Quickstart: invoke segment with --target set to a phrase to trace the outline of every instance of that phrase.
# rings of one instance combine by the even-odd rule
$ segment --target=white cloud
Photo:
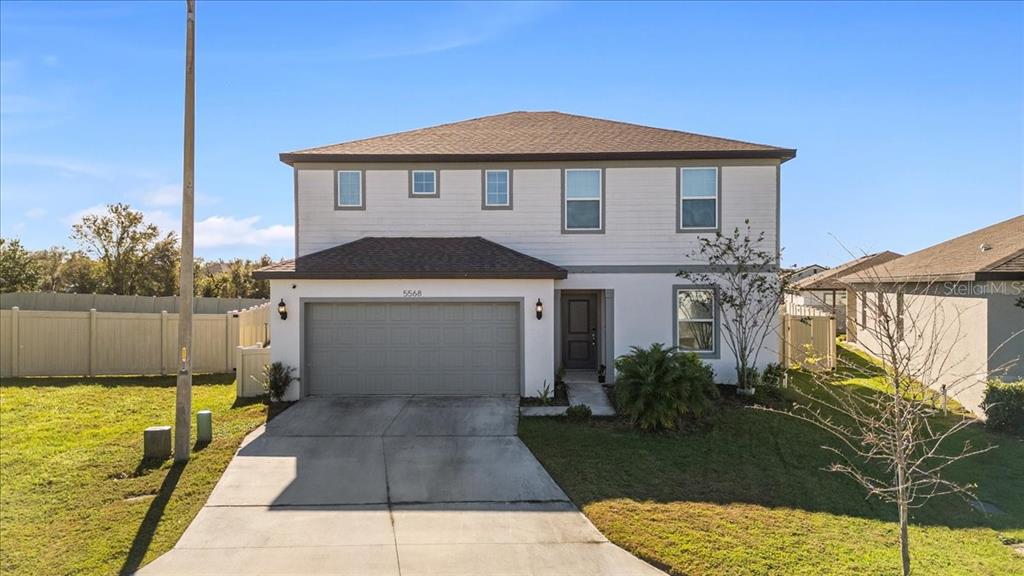
[[[294,236],[294,227],[290,225],[276,225],[259,226],[260,216],[254,216],[239,218],[228,216],[212,216],[195,222],[195,244],[196,248],[256,247],[291,246]],[[176,211],[158,210],[143,210],[145,221],[156,225],[163,234],[173,231],[180,236],[180,213]],[[64,221],[68,224],[76,224],[86,215],[107,213],[106,205],[100,204],[82,209],[65,217]]]
[[[242,218],[236,218],[228,216],[212,216],[196,223],[195,230],[195,243],[197,247],[207,248],[231,246],[270,246],[290,243],[293,239],[294,230],[293,226],[279,225],[272,225],[264,227],[256,226],[261,218],[257,216]]]
[[[27,218],[34,219],[38,219],[46,216],[47,212],[44,208],[35,207],[28,210],[25,214]]]
[[[181,205],[182,199],[182,186],[180,183],[163,185],[141,194],[142,201],[146,204],[153,206],[164,207],[177,207]],[[195,197],[196,205],[205,206],[218,203],[221,199],[215,196],[211,196],[196,192]]]
[[[98,165],[73,159],[50,156],[12,153],[2,155],[2,163],[6,165],[12,165],[51,169],[72,175],[81,175],[102,178],[108,177],[109,171]]]

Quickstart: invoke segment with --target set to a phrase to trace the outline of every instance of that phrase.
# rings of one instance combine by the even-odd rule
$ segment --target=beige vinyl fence
[[[253,397],[261,395],[265,392],[260,381],[263,367],[270,362],[270,349],[258,346],[238,346],[236,353],[236,397]]]
[[[787,307],[782,317],[782,325],[780,349],[780,363],[787,367],[795,366],[812,371],[821,371],[834,370],[836,366],[836,318],[813,308],[801,306],[795,307],[791,305]]]
[[[83,294],[40,292],[13,292],[0,294],[0,308],[7,310],[17,306],[21,311],[70,311],[87,312],[92,309],[102,312],[159,313],[163,311],[177,314],[180,298],[176,296],[155,297],[151,296],[100,294]],[[221,314],[265,303],[266,299],[236,298],[195,297],[193,303],[194,314]]]
[[[166,312],[154,313],[141,313],[57,311],[31,311],[15,309],[0,311],[0,377],[102,375],[166,374],[176,372],[178,367],[177,337],[178,315]],[[242,338],[239,328],[242,316],[250,326],[265,321],[268,305],[261,309],[251,308],[245,311],[194,315],[192,363],[194,372],[230,372],[236,368],[236,347],[253,343]],[[259,330],[252,329],[248,337],[252,338]],[[263,341],[270,337],[263,328]]]

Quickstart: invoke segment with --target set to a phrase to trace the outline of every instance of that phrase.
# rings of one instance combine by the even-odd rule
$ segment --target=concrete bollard
[[[197,443],[201,444],[205,444],[212,441],[212,412],[209,410],[202,410],[197,413]]]
[[[148,459],[165,460],[171,456],[171,426],[155,426],[146,428],[144,432],[144,458]]]

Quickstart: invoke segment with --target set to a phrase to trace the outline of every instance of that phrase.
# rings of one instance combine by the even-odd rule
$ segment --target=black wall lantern
[[[535,306],[536,313],[536,317],[538,320],[542,319],[543,313],[543,305],[542,300],[538,299]]]
[[[286,304],[282,297],[279,303],[277,309],[281,319],[286,321],[288,313]]]

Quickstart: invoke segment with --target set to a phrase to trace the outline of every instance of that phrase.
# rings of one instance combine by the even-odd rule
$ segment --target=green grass
[[[244,436],[265,420],[265,405],[255,402],[236,404],[233,374],[194,377],[193,410],[213,410],[214,442],[196,451],[187,465],[173,465],[170,461],[148,467],[141,462],[143,428],[153,425],[173,424],[175,399],[174,377],[9,379],[0,383],[0,573],[13,575],[126,574],[170,549],[202,506]]]
[[[894,507],[866,498],[864,492],[848,478],[822,470],[833,460],[820,446],[835,443],[818,428],[789,417],[727,403],[706,423],[684,433],[655,435],[631,431],[621,420],[597,421],[589,425],[572,424],[560,419],[527,418],[520,421],[520,436],[595,525],[612,541],[676,575],[798,575],[895,574],[899,571],[898,529]],[[1024,558],[1003,543],[1003,539],[1024,539],[1024,438],[991,434],[978,425],[963,432],[975,445],[996,444],[997,449],[962,462],[949,473],[959,481],[976,483],[979,499],[999,505],[1006,515],[984,517],[958,498],[944,497],[912,512],[911,549],[914,570],[917,574],[966,576],[1024,574]],[[878,387],[865,373],[854,374],[842,385]],[[790,379],[794,386],[810,386],[805,374]],[[843,350],[844,360],[858,360]]]

